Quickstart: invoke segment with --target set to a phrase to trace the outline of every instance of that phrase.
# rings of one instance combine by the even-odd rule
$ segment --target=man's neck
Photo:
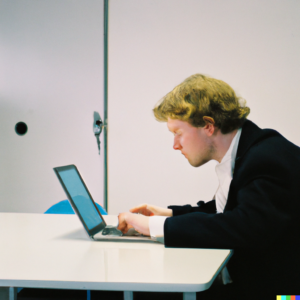
[[[227,152],[238,130],[238,129],[235,130],[227,134],[222,134],[220,130],[219,130],[215,133],[214,146],[214,158],[212,158],[216,160],[220,163]]]

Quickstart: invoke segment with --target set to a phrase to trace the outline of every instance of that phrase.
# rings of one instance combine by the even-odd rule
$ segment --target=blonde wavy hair
[[[170,118],[185,121],[196,127],[204,127],[206,122],[202,117],[209,117],[220,130],[224,134],[228,133],[242,126],[246,118],[250,112],[250,108],[245,106],[246,102],[237,96],[232,88],[225,82],[200,74],[196,74],[189,77],[176,87],[164,97],[160,100],[153,110],[155,117],[158,121],[165,122]]]

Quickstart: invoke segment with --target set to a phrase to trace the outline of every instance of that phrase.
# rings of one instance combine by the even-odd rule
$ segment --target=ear
[[[203,119],[205,121],[205,125],[204,128],[208,136],[212,136],[215,130],[215,122],[213,118],[206,116],[204,116]]]

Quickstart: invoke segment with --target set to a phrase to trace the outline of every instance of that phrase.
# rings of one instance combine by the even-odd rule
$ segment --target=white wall
[[[60,165],[77,164],[96,202],[103,204],[103,153],[99,156],[95,137],[93,133],[93,113],[97,110],[103,118],[103,0],[0,0],[0,134],[1,138],[0,149],[0,212],[44,212],[52,205],[67,198],[52,169]],[[25,121],[28,126],[28,134],[19,137],[13,129],[18,121]]]
[[[201,199],[210,200],[217,187],[217,181],[214,171],[214,161],[200,168],[192,168],[181,154],[172,149],[173,137],[168,131],[166,125],[155,121],[151,111],[157,101],[187,77],[195,73],[204,73],[229,83],[246,101],[251,110],[249,118],[265,129],[267,127],[276,129],[295,143],[300,145],[299,125],[300,73],[300,2],[296,0],[249,0],[245,1],[233,0],[110,0],[109,15],[109,132],[109,213],[116,213],[127,210],[136,204],[146,202],[161,205],[195,203]]]

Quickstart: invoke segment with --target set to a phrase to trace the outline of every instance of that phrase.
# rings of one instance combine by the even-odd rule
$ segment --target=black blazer
[[[197,208],[189,205],[181,206],[169,206],[173,211],[173,217],[167,218],[164,227],[165,247],[203,248],[234,249],[234,253],[228,264],[229,273],[235,285],[248,294],[266,293],[275,299],[275,295],[300,294],[300,228],[298,220],[300,212],[300,148],[288,141],[276,131],[268,129],[263,130],[247,119],[243,126],[238,148],[234,172],[224,213],[216,214],[215,200],[209,202],[199,201]],[[201,183],[199,183],[199,191],[201,191]]]

